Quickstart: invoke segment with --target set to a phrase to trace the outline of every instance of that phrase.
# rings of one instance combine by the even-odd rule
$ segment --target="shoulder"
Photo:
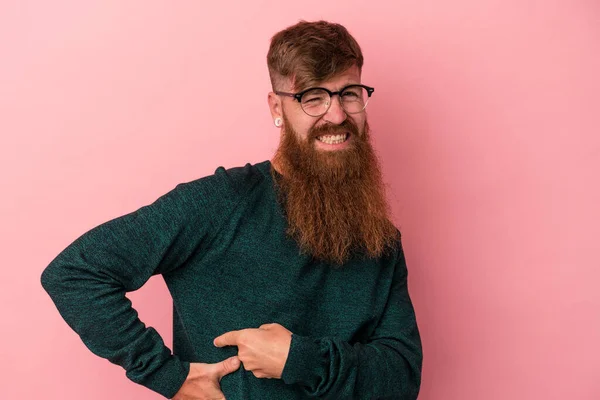
[[[221,166],[216,169],[214,175],[214,179],[229,189],[238,194],[242,194],[250,191],[265,180],[265,172],[268,168],[267,161],[256,164],[247,163],[243,166],[228,168]]]
[[[179,198],[187,204],[206,206],[210,204],[216,204],[221,207],[233,206],[241,198],[259,186],[266,178],[265,173],[268,173],[269,167],[268,160],[257,164],[246,163],[244,166],[240,166],[227,168],[223,166],[219,166],[214,173],[191,181],[179,183],[169,194],[172,197]]]

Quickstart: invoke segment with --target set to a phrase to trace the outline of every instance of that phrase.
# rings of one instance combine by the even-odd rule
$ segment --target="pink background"
[[[377,148],[383,162],[396,221],[402,231],[410,272],[410,286],[422,334],[425,354],[421,400],[600,399],[600,255],[600,4],[597,0],[529,1],[514,0],[398,1],[263,1],[245,2],[53,1],[0,1],[0,170],[2,187],[0,236],[2,247],[0,390],[1,399],[158,399],[162,397],[127,380],[122,369],[90,353],[61,318],[39,283],[40,274],[53,257],[82,233],[103,222],[146,205],[179,183],[210,174],[218,165],[233,167],[270,158],[278,142],[278,130],[273,127],[265,100],[269,87],[265,58],[271,34],[301,19],[331,19],[345,24],[362,45],[366,60],[362,81],[377,88],[368,110]],[[171,344],[171,302],[162,278],[154,277],[144,288],[130,295],[144,322],[155,326]]]

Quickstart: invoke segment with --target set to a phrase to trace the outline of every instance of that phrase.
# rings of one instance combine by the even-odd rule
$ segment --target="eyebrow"
[[[338,91],[348,86],[353,85],[358,85],[362,84],[360,82],[346,81],[346,82],[340,85],[337,89],[331,91]],[[313,86],[308,87],[297,92],[299,92],[312,88],[322,87],[324,88],[323,82],[320,83]]]
[[[306,90],[314,88],[325,87],[324,82],[320,82],[313,85],[312,85],[301,88],[297,88],[292,85],[292,91],[294,91],[294,93],[299,93]],[[359,82],[349,81],[347,81],[341,85],[338,90],[331,90],[334,91],[338,91],[341,89],[351,85],[359,85],[361,84],[360,80]]]

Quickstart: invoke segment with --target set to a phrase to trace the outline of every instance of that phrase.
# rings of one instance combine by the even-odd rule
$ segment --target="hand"
[[[225,360],[215,364],[197,363],[190,363],[190,370],[184,383],[172,400],[225,400],[225,396],[221,390],[219,383],[222,377],[237,370],[241,363],[236,355]]]
[[[243,364],[245,369],[251,371],[258,378],[280,378],[288,356],[291,342],[292,333],[280,324],[273,323],[262,325],[257,329],[246,329],[227,332],[214,339],[214,345],[218,347],[229,346],[238,346],[238,357]]]

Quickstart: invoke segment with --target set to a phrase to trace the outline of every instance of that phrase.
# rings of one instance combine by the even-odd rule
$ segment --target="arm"
[[[61,315],[93,353],[123,367],[129,379],[169,398],[173,396],[182,385],[189,371],[189,364],[172,355],[155,329],[144,325],[124,293],[138,289],[153,275],[167,273],[182,265],[196,250],[207,235],[207,212],[199,200],[197,181],[180,185],[154,202],[133,212],[102,224],[82,235],[58,255],[44,270],[41,277],[41,283],[54,302]]]
[[[368,343],[350,343],[332,338],[316,338],[293,335],[288,357],[281,377],[286,384],[300,384],[307,396],[341,399],[393,399],[412,400],[416,399],[420,388],[422,361],[422,348],[414,311],[407,287],[407,271],[404,255],[400,244],[394,279],[384,313]]]

